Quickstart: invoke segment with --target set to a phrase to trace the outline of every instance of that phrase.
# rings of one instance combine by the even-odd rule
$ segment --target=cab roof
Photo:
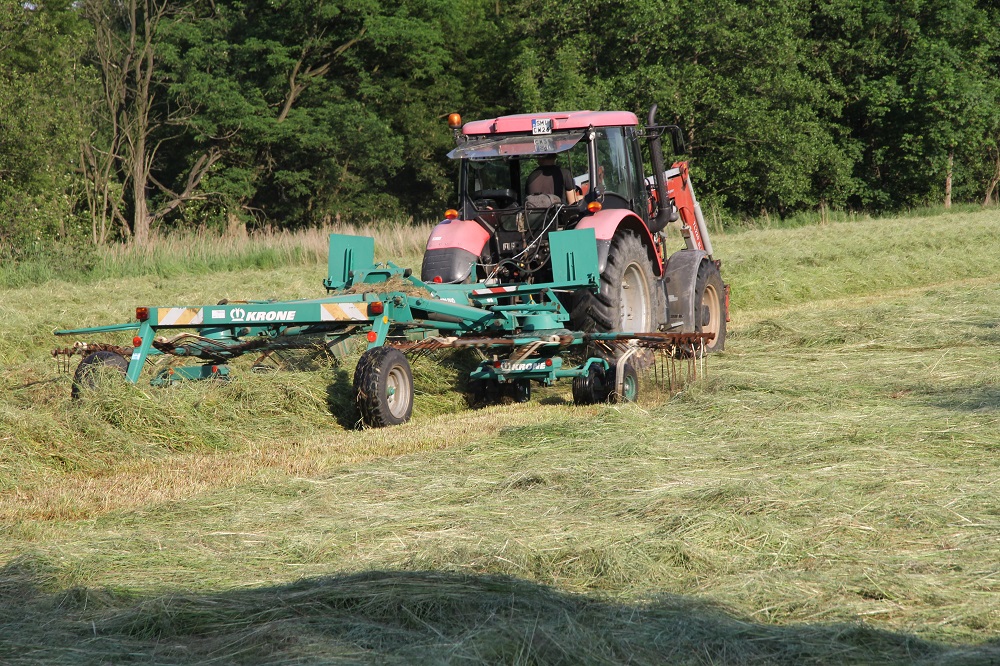
[[[463,134],[468,135],[491,135],[513,133],[532,133],[532,121],[538,119],[551,119],[551,131],[578,129],[585,129],[591,126],[597,127],[608,126],[638,126],[638,119],[634,113],[623,111],[595,111],[584,110],[565,112],[545,112],[541,113],[508,115],[490,119],[468,122],[463,127]]]

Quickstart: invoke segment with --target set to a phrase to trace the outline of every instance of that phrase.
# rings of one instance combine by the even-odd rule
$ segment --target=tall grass
[[[151,276],[169,278],[184,274],[204,275],[224,271],[322,265],[327,262],[329,233],[343,233],[375,237],[378,262],[387,260],[415,266],[420,260],[433,223],[393,222],[363,224],[343,224],[292,231],[267,229],[246,234],[220,234],[209,230],[177,231],[167,234],[154,234],[146,246],[120,242],[99,247],[55,243],[43,251],[0,264],[0,288],[22,287],[53,281],[88,283],[106,279]],[[880,248],[878,225],[899,227],[947,215],[965,236],[962,219],[978,220],[996,218],[1000,210],[970,205],[916,209],[892,217],[876,218],[864,213],[825,210],[797,214],[783,218],[766,214],[753,218],[733,218],[710,208],[705,214],[717,246],[731,235],[753,244],[774,242],[768,233],[804,229],[798,236],[788,234],[783,241],[796,248],[825,247],[827,263],[844,268],[875,253],[903,255],[897,247]],[[845,252],[859,249],[857,245],[842,246],[843,254],[829,254],[841,244],[838,240],[844,225],[861,225],[855,230],[868,235],[869,247],[850,256]],[[989,239],[978,236],[969,238],[965,248],[978,256],[989,246]],[[740,259],[716,252],[729,262]],[[817,242],[793,242],[811,237]],[[899,230],[894,228],[889,235],[896,238]]]
[[[737,232],[751,230],[780,229],[791,229],[801,227],[822,226],[833,223],[850,223],[877,220],[889,220],[936,217],[940,216],[996,210],[996,206],[987,207],[977,204],[957,204],[947,208],[942,205],[926,206],[904,210],[878,213],[840,209],[832,209],[826,206],[821,206],[815,210],[806,210],[784,215],[772,214],[765,210],[755,216],[741,215],[733,215],[711,204],[706,204],[704,212],[710,231],[714,233]]]
[[[1000,252],[996,252],[1000,217],[1000,208],[976,212],[959,212],[944,216],[887,219],[834,223],[787,229],[754,229],[740,233],[724,234],[713,239],[716,255],[723,261],[723,278],[733,283],[732,302],[736,316],[749,310],[829,299],[882,294],[888,291],[975,277],[993,276],[1000,272]]]
[[[112,244],[100,247],[55,245],[40,254],[0,265],[0,287],[17,287],[54,281],[91,283],[102,279],[153,276],[169,278],[188,273],[206,275],[215,272],[248,269],[273,269],[282,267],[323,265],[327,261],[330,233],[374,236],[379,253],[378,261],[420,261],[431,227],[430,223],[398,223],[341,225],[293,231],[265,231],[236,235],[222,235],[204,230],[154,234],[146,246],[138,246],[133,243]]]

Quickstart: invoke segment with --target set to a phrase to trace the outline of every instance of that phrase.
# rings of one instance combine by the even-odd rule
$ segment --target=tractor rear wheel
[[[96,389],[104,375],[120,376],[124,379],[130,362],[119,354],[109,351],[97,351],[89,354],[82,359],[75,372],[71,390],[71,398],[75,400],[80,399],[84,391]]]
[[[405,423],[411,418],[413,403],[413,380],[411,368],[406,358],[398,349],[391,347],[377,347],[363,352],[355,371],[354,384],[356,399],[362,422],[370,427],[381,427]]]
[[[623,331],[628,332],[655,332],[666,316],[663,291],[653,271],[652,258],[638,236],[630,232],[625,232],[615,236],[612,241],[605,269],[601,276],[601,287],[598,295],[582,289],[575,297],[571,313],[572,325],[578,329],[589,332]]]
[[[695,291],[695,331],[701,333],[715,333],[715,338],[705,343],[705,351],[709,353],[721,351],[725,348],[726,331],[725,288],[718,268],[713,262],[703,261],[699,268]]]

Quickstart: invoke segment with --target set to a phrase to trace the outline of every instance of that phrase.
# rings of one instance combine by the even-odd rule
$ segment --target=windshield
[[[562,183],[562,192],[550,192],[565,200],[565,191],[577,189],[585,194],[589,181],[589,164],[587,144],[579,135],[564,140],[556,139],[555,143],[562,151],[533,153],[534,141],[529,137],[509,137],[500,141],[491,141],[492,146],[486,147],[481,143],[473,150],[467,151],[462,161],[466,176],[466,193],[478,211],[510,208],[523,205],[529,192],[528,182],[537,171],[551,175],[554,167],[559,170],[558,182]],[[497,155],[500,151],[529,149],[533,151],[509,155]],[[547,157],[554,158],[554,164],[547,166],[541,163]],[[468,157],[468,153],[480,155],[491,151],[491,156]]]
[[[473,138],[448,153],[450,159],[479,159],[559,153],[572,149],[583,137],[583,131],[560,133],[537,137],[523,135],[499,137]]]
[[[495,160],[474,160],[469,162],[469,189],[473,196],[478,192],[493,190],[506,190],[511,188],[512,183],[510,165],[508,160],[499,159]]]
[[[603,192],[616,194],[630,200],[635,196],[634,185],[636,178],[632,161],[632,155],[626,141],[622,128],[618,127],[598,128],[596,135],[598,170],[598,178],[600,186]]]

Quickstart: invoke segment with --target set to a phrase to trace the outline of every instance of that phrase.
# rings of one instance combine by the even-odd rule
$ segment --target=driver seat
[[[554,206],[562,204],[562,199],[557,195],[545,193],[538,194],[529,194],[525,199],[525,215],[528,228],[534,231],[540,231],[545,223],[547,212]]]

